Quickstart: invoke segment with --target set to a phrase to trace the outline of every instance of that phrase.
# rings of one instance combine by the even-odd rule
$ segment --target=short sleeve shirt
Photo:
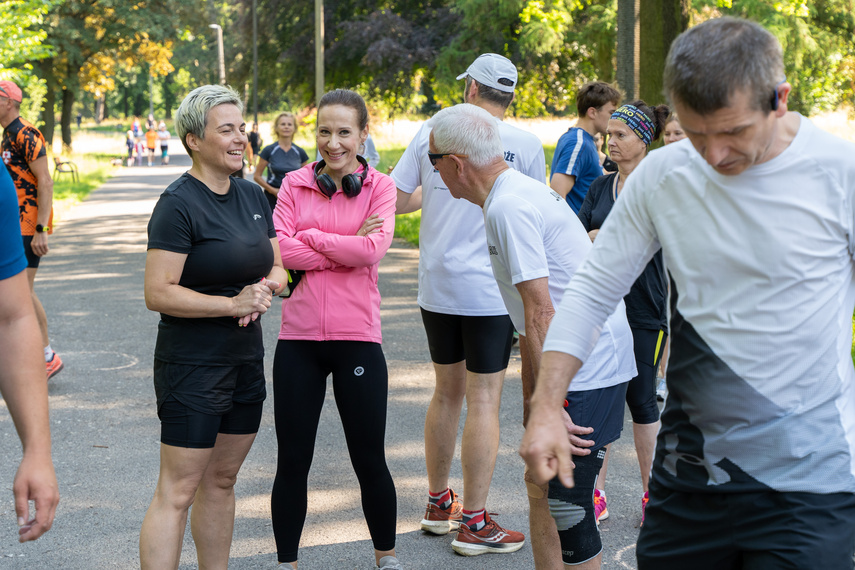
[[[267,171],[266,182],[274,188],[279,188],[285,175],[289,172],[299,169],[303,163],[309,160],[307,153],[300,147],[292,143],[291,148],[286,152],[280,147],[278,142],[265,147],[258,156],[268,162]]]
[[[453,198],[444,182],[427,157],[431,127],[425,123],[411,142],[391,173],[398,190],[411,194],[418,186],[422,186],[422,206],[419,242],[419,274],[418,305],[428,311],[444,314],[475,316],[503,315],[507,313],[491,270],[485,235],[483,211],[476,204]],[[539,182],[545,182],[545,161],[542,144],[535,135],[496,119],[504,151],[504,159],[508,166]]]
[[[590,185],[596,178],[603,175],[603,169],[599,161],[599,157],[593,137],[584,129],[573,127],[560,137],[556,147],[551,168],[552,175],[558,173],[575,176],[575,183],[566,199],[572,210],[578,213]]]
[[[0,153],[17,191],[19,207],[21,234],[27,236],[35,234],[38,212],[38,181],[35,175],[30,169],[29,164],[46,155],[45,141],[41,133],[30,123],[18,117],[5,128],[0,146]]]
[[[257,187],[248,181],[232,178],[229,192],[224,195],[216,194],[200,181],[186,173],[167,188],[157,202],[148,225],[148,249],[159,249],[188,255],[178,284],[200,293],[228,297],[234,297],[246,286],[269,274],[273,264],[273,250],[270,240],[276,236],[269,206]],[[246,327],[238,327],[236,318],[228,317],[202,318],[180,318],[161,313],[154,356],[160,361],[184,364],[203,364],[207,366],[231,366],[260,359],[263,355],[260,321],[253,321]]]
[[[6,168],[0,167],[0,280],[9,278],[23,271],[27,266],[18,222],[18,209],[15,189],[11,178]]]

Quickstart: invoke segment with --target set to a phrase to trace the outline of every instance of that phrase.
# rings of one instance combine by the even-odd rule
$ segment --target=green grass
[[[54,180],[54,202],[58,217],[62,218],[62,212],[85,199],[93,190],[101,186],[112,174],[111,158],[116,158],[116,154],[100,153],[83,154],[73,153],[69,156],[63,156],[76,164],[79,176],[78,181],[74,182],[70,174],[60,174],[58,180]],[[53,176],[53,165],[50,170]]]

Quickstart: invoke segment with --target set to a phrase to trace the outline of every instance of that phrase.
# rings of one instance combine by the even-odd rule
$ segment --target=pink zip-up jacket
[[[273,216],[283,262],[286,268],[307,270],[290,297],[282,302],[282,322],[278,339],[326,341],[335,340],[381,342],[380,297],[378,286],[378,264],[390,246],[393,237],[397,191],[392,179],[370,167],[359,196],[348,198],[339,188],[330,200],[320,191],[314,181],[314,162],[287,174],[281,186]],[[385,220],[380,231],[363,237],[355,235],[366,219],[374,213]]]

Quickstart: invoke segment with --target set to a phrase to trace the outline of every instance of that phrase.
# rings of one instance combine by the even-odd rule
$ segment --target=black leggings
[[[637,374],[629,383],[627,387],[626,401],[631,413],[633,422],[639,424],[652,424],[659,420],[659,410],[656,398],[656,384],[658,365],[664,350],[667,334],[660,330],[632,328]]]
[[[325,398],[327,376],[332,373],[336,404],[341,417],[350,458],[360,484],[363,512],[376,550],[385,551],[394,549],[396,528],[396,490],[385,459],[385,435],[388,381],[386,361],[378,343],[347,341],[309,341],[279,340],[273,366],[275,423],[278,445],[278,464],[271,498],[273,528],[279,562],[291,562],[297,559],[297,552],[307,510],[307,480],[313,456],[320,414]]]

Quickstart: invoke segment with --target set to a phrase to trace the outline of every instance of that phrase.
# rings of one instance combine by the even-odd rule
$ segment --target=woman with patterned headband
[[[638,374],[628,385],[626,399],[632,415],[634,440],[641,473],[644,494],[642,500],[642,525],[647,501],[648,481],[659,424],[659,410],[656,398],[656,373],[665,343],[668,328],[666,304],[666,279],[661,250],[654,256],[625,298],[627,318],[633,334],[636,363]],[[627,179],[646,155],[650,144],[660,137],[671,110],[666,105],[651,107],[642,101],[636,101],[631,104],[621,106],[611,116],[608,127],[610,157],[618,166],[618,172],[599,177],[591,185],[579,213],[579,217],[593,241],[620,194]],[[608,453],[598,478],[595,493],[595,512],[598,522],[609,517],[604,489],[608,462]]]

